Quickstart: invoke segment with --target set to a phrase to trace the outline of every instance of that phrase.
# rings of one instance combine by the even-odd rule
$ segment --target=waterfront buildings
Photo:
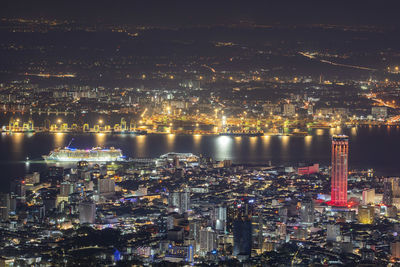
[[[383,119],[387,118],[388,112],[387,107],[383,106],[379,106],[377,107],[372,107],[371,110],[371,115],[375,118],[379,119]]]

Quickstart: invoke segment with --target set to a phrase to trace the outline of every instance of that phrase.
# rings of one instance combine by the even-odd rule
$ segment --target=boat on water
[[[113,147],[107,148],[95,147],[91,149],[79,149],[68,147],[64,148],[59,148],[52,151],[47,155],[42,156],[45,161],[68,162],[77,162],[81,161],[96,162],[122,161],[126,160],[123,155],[121,150]]]
[[[96,147],[91,149],[79,149],[68,147],[64,148],[59,148],[52,151],[47,155],[41,156],[47,161],[52,161],[75,162],[81,161],[96,162],[119,161],[126,160],[122,154],[122,151],[113,147],[107,148]]]

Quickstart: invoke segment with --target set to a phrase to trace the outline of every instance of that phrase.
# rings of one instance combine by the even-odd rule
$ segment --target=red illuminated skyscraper
[[[332,159],[331,182],[331,204],[335,206],[343,206],[347,205],[347,192],[348,170],[348,136],[344,135],[334,135],[332,141]]]

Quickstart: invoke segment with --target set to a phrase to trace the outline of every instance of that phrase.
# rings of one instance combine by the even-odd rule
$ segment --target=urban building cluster
[[[349,164],[351,142],[348,136],[332,134],[350,132],[360,154],[375,154],[374,146],[397,145],[393,132],[399,130],[400,114],[399,44],[395,27],[351,25],[327,24],[262,24],[253,19],[218,23],[206,16],[209,8],[180,10],[162,5],[149,5],[148,12],[130,12],[128,7],[124,13],[141,22],[132,24],[111,23],[94,11],[103,4],[90,5],[81,1],[80,5],[90,11],[81,22],[71,19],[26,19],[12,16],[0,18],[0,129],[2,178],[11,180],[7,168],[41,169],[13,179],[10,188],[0,190],[0,266],[347,266],[400,266],[400,177],[385,177],[369,169],[353,169]],[[325,148],[324,138],[332,136],[325,155],[331,155],[331,164],[312,162],[287,163],[296,154],[296,158],[312,158],[314,145]],[[164,14],[169,13],[191,18],[201,16],[207,23],[176,26],[164,23]],[[388,152],[383,159],[357,158],[361,165],[389,169],[396,163],[380,164],[397,155]],[[139,158],[176,149],[193,151],[214,151],[214,159],[200,154],[170,152],[155,158]],[[81,136],[82,148],[95,144],[92,149],[74,148],[63,143],[72,136]],[[362,127],[383,132],[378,135],[357,135],[357,129]],[[282,161],[276,165],[261,161],[269,151],[268,159]],[[248,162],[231,162],[235,152]],[[143,138],[147,135],[166,134],[165,139]],[[269,135],[282,141],[281,156],[276,144]],[[155,16],[158,22],[153,25],[140,24]],[[116,15],[118,7],[112,3],[113,8],[103,13]],[[206,136],[200,143],[201,135],[229,135],[214,138]],[[188,134],[197,148],[189,149]],[[42,4],[36,1],[30,6],[36,11]],[[65,10],[77,10],[73,4],[67,3]],[[38,161],[42,148],[46,150],[43,161]],[[219,1],[214,1],[212,10],[218,12]],[[48,4],[39,13],[54,9]],[[252,5],[247,5],[244,13],[251,13]],[[306,4],[300,3],[299,10],[305,11]],[[175,135],[183,135],[183,139],[175,140]],[[131,153],[123,154],[129,146]]]
[[[2,247],[0,251],[2,266],[38,265],[45,266],[81,264],[94,265],[126,264],[153,265],[169,263],[186,264],[221,264],[348,265],[367,266],[393,264],[400,260],[400,241],[397,234],[399,230],[397,211],[400,206],[400,178],[384,178],[375,176],[372,171],[348,171],[348,138],[342,134],[332,138],[332,168],[320,166],[316,163],[293,166],[246,165],[234,164],[229,160],[215,161],[209,158],[188,153],[168,153],[156,159],[133,159],[128,162],[95,163],[80,161],[71,168],[49,166],[47,172],[29,174],[12,184],[10,192],[1,194],[0,205]]]
[[[309,38],[304,45],[296,39],[297,32],[320,31],[337,35],[337,40],[348,38],[337,31],[338,26],[322,25],[301,28],[287,26],[286,30],[296,34],[284,36],[266,31],[266,35],[254,34],[260,25],[248,25],[244,28],[231,26],[224,28],[190,28],[195,33],[187,40],[184,29],[104,24],[86,25],[67,20],[2,18],[0,25],[5,34],[30,34],[38,42],[27,42],[23,39],[5,39],[0,42],[0,48],[9,66],[0,69],[0,73],[5,76],[0,83],[0,124],[2,131],[13,132],[51,131],[56,132],[78,131],[89,132],[114,132],[143,130],[159,133],[186,133],[211,134],[228,132],[281,134],[302,133],[313,127],[325,127],[341,125],[397,125],[400,119],[398,115],[398,67],[394,63],[397,56],[395,49],[371,50],[363,56],[363,60],[380,66],[361,68],[350,63],[358,59],[357,53],[346,53],[347,49],[355,52],[359,47],[355,37],[349,39],[346,47],[328,45],[329,49],[306,51],[305,47],[313,46],[317,42],[321,48],[326,46],[326,40]],[[373,37],[376,32],[375,28],[343,27],[343,32],[350,31],[362,37],[366,32]],[[39,37],[60,33],[64,36],[52,45]],[[158,31],[165,35],[164,42],[157,41]],[[341,72],[335,68],[337,64],[345,66]],[[376,57],[379,53],[382,63],[376,63]],[[122,126],[122,117],[126,123],[126,131]],[[92,35],[103,41],[93,41]],[[44,60],[41,56],[42,52],[48,55]],[[177,43],[181,44],[181,50],[176,48]],[[322,67],[316,69],[313,64]],[[277,32],[283,28],[277,27]]]
[[[190,80],[173,83],[161,89],[156,87],[144,88],[113,88],[82,86],[70,86],[66,85],[44,88],[31,83],[0,84],[0,108],[4,112],[1,118],[1,132],[69,132],[110,133],[219,134],[263,134],[308,135],[313,128],[344,126],[375,125],[397,125],[399,117],[396,113],[398,108],[394,101],[383,100],[378,96],[369,92],[361,93],[362,89],[353,89],[351,95],[338,85],[329,85],[303,81],[259,82],[270,88],[276,95],[274,100],[268,94],[262,98],[251,96],[252,92],[239,90],[240,86],[247,87],[247,81],[237,85],[232,81],[230,86],[234,86],[233,91],[224,93],[224,89],[220,89],[217,81]],[[352,83],[344,85],[355,87]]]

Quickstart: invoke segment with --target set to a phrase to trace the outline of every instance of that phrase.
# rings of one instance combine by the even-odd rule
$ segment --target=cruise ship
[[[64,148],[59,148],[52,151],[47,155],[42,156],[45,161],[52,161],[75,162],[81,161],[96,162],[119,161],[126,160],[122,154],[122,151],[113,147],[107,148],[96,147],[91,149],[79,149],[68,147]]]

